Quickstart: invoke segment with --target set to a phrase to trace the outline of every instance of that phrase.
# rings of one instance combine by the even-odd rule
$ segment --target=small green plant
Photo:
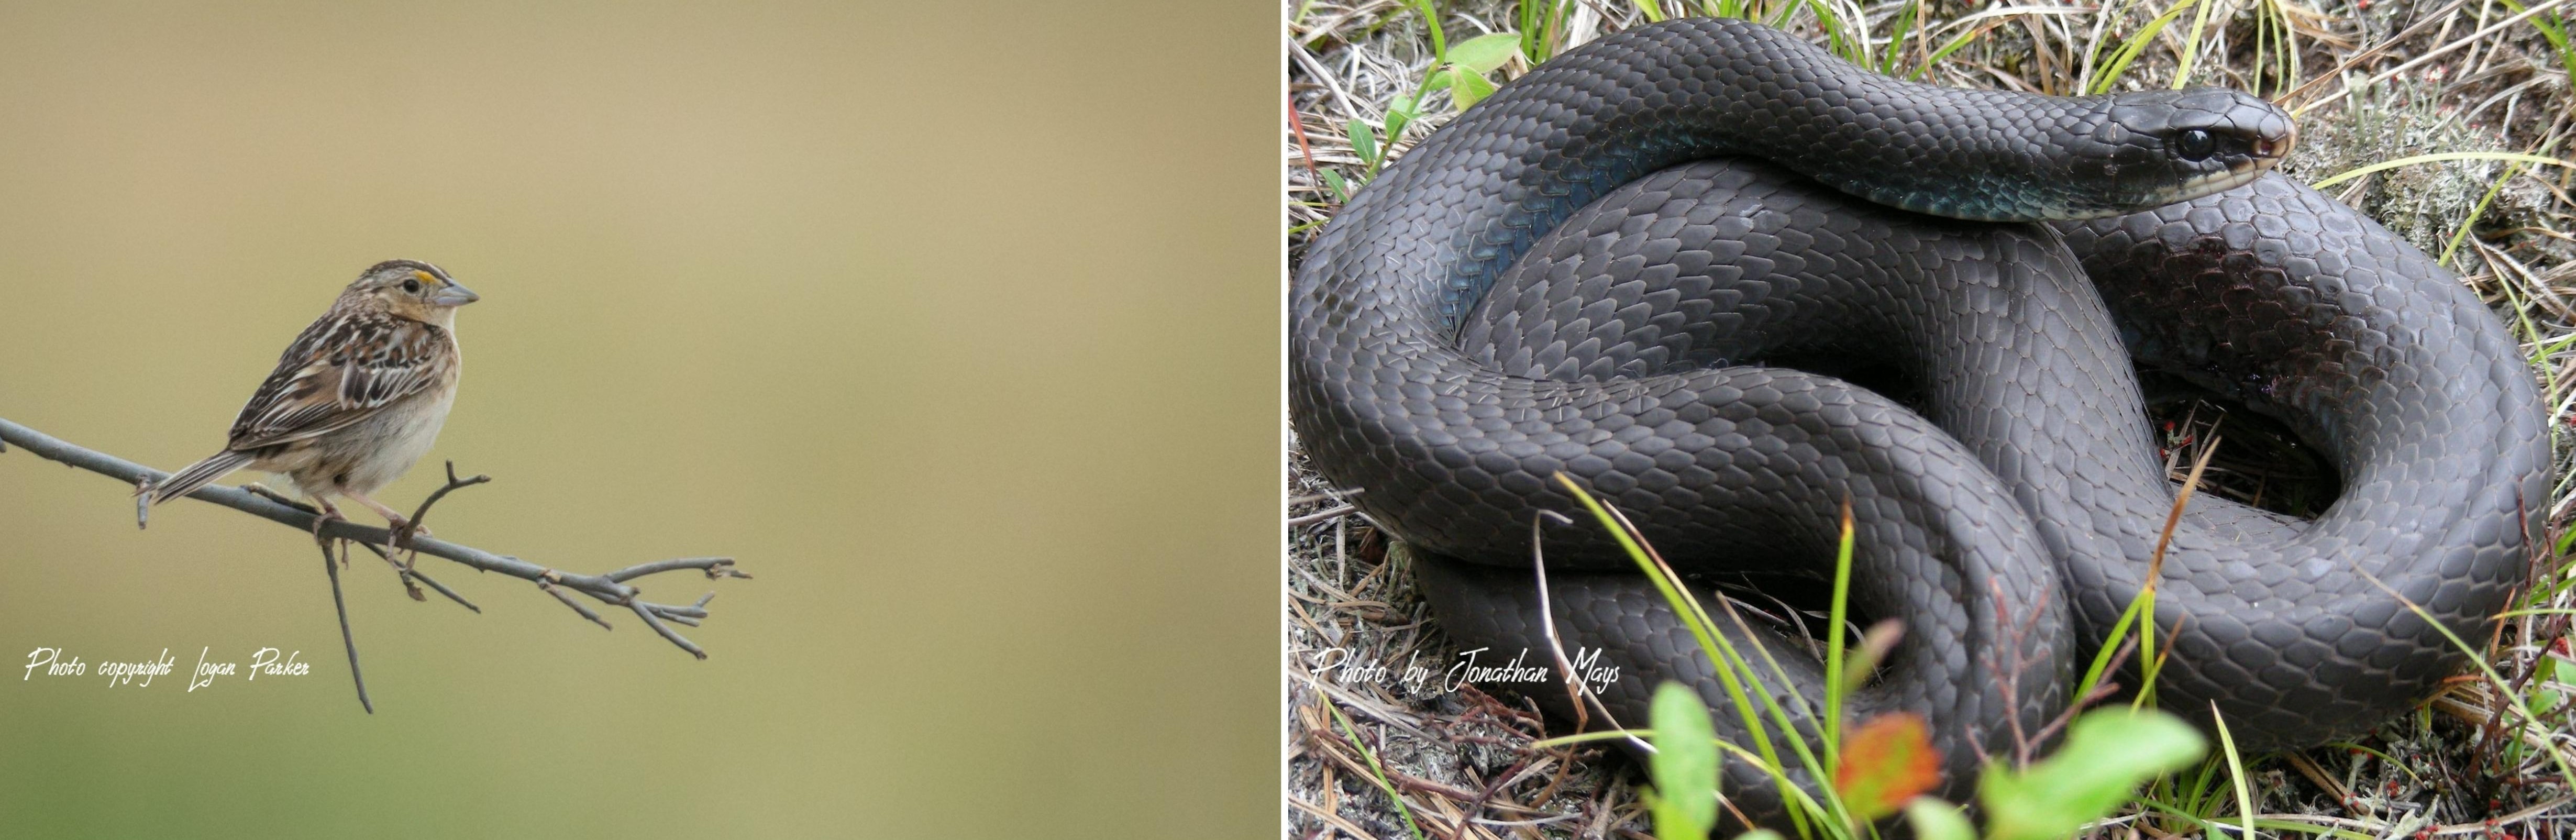
[[[1353,119],[1346,124],[1347,136],[1355,154],[1361,159],[1363,170],[1356,179],[1347,179],[1336,170],[1325,168],[1318,173],[1334,192],[1338,202],[1347,203],[1359,186],[1373,180],[1385,165],[1392,146],[1415,117],[1414,99],[1399,99],[1384,120],[1385,129],[1383,142],[1378,131],[1363,121]]]
[[[1979,782],[1979,801],[1986,807],[1988,840],[2051,840],[2068,836],[2084,824],[2102,818],[2130,800],[2139,784],[2155,776],[2188,766],[2208,750],[2205,739],[2189,725],[2162,710],[2134,710],[2114,707],[2087,712],[2069,727],[2064,744],[2051,756],[2018,773],[1990,763]],[[1936,827],[1915,822],[1917,832],[1930,839]]]
[[[1512,32],[1497,32],[1476,37],[1447,50],[1440,58],[1421,89],[1424,94],[1445,89],[1450,92],[1453,109],[1462,111],[1495,92],[1497,85],[1489,76],[1522,53],[1522,36]]]
[[[1377,131],[1364,122],[1354,119],[1346,124],[1347,136],[1355,154],[1361,159],[1363,171],[1356,179],[1347,179],[1337,169],[1321,168],[1319,174],[1340,203],[1347,203],[1361,185],[1373,179],[1385,164],[1386,148],[1379,143]],[[1390,111],[1386,121],[1389,138],[1399,136],[1410,116],[1407,112]]]
[[[1413,7],[1423,15],[1432,41],[1434,58],[1422,84],[1410,96],[1400,96],[1389,103],[1381,131],[1356,118],[1346,123],[1346,135],[1363,168],[1355,179],[1328,168],[1318,173],[1339,202],[1347,203],[1360,186],[1376,177],[1408,127],[1420,117],[1421,104],[1431,93],[1448,90],[1453,109],[1461,112],[1494,92],[1498,86],[1491,75],[1530,49],[1522,33],[1498,32],[1479,36],[1453,46],[1447,43],[1431,0],[1419,0]],[[1562,20],[1564,10],[1556,9],[1546,25],[1551,29]],[[1526,21],[1538,13],[1525,2],[1523,14]],[[1532,28],[1525,22],[1524,32]]]
[[[1650,711],[1652,730],[1584,734],[1539,742],[1541,746],[1617,738],[1650,738],[1655,751],[1648,764],[1655,786],[1648,796],[1659,838],[1702,838],[1715,825],[1720,758],[1731,754],[1764,770],[1779,788],[1799,837],[1849,839],[1873,834],[1872,822],[1902,811],[1917,835],[1932,840],[1972,840],[1979,835],[1955,806],[1921,794],[1937,785],[1939,760],[1921,719],[1900,712],[1871,720],[1846,735],[1840,723],[1842,698],[1860,682],[1844,674],[1843,647],[1854,539],[1850,509],[1843,510],[1828,638],[1825,714],[1799,710],[1818,723],[1821,744],[1806,744],[1771,691],[1761,691],[1761,670],[1730,643],[1682,580],[1623,518],[1562,473],[1555,479],[1596,517],[1660,590],[1708,655],[1754,743],[1751,748],[1716,739],[1707,709],[1694,691],[1671,681],[1658,687]],[[2021,770],[1990,762],[1978,781],[1978,797],[1988,816],[1985,840],[2045,840],[2062,837],[2132,801],[2141,782],[2189,765],[2208,751],[2204,737],[2180,719],[2149,706],[2100,708],[2074,719],[2058,752]],[[1830,778],[1832,784],[1812,793],[1793,784],[1779,747],[1786,746],[1812,778]],[[2135,600],[2113,643],[2136,621],[2152,614],[2152,584]],[[1851,668],[1865,675],[1887,643],[1865,639]],[[2113,658],[2097,658],[2078,697],[2091,697]],[[2228,752],[2242,814],[2252,814],[2231,742]],[[2174,510],[2180,511],[2215,445],[2200,457]],[[1766,714],[1778,732],[1793,733],[1774,746],[1761,723]],[[1776,661],[1768,670],[1786,680]],[[1778,835],[1762,830],[1746,838]]]
[[[1417,0],[1431,37],[1435,56],[1424,82],[1415,95],[1400,103],[1417,109],[1423,97],[1440,90],[1449,90],[1454,110],[1462,112],[1495,91],[1497,86],[1489,76],[1523,53],[1523,34],[1505,31],[1482,35],[1454,45],[1448,45],[1432,0]],[[1390,143],[1397,134],[1390,129]]]

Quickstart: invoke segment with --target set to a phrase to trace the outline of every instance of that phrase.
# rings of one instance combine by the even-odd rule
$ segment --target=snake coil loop
[[[1425,557],[1416,572],[1434,611],[1461,650],[1545,650],[1526,543],[1536,511],[1574,508],[1548,479],[1562,471],[1620,507],[1669,561],[1701,575],[1829,575],[1838,508],[1849,499],[1857,521],[1854,610],[1904,620],[1906,632],[1875,681],[1850,700],[1854,716],[1909,709],[1931,719],[1951,797],[1966,793],[1980,752],[2001,753],[2060,709],[2072,661],[2093,651],[2141,588],[2174,494],[2141,413],[2136,367],[2189,381],[2284,421],[2340,470],[2344,495],[2312,521],[2196,496],[2162,561],[2154,632],[2173,641],[2157,694],[2187,717],[2215,705],[2245,749],[2299,747],[2356,734],[2428,695],[2462,655],[2408,605],[2472,639],[2524,580],[2550,463],[2543,408],[2511,335],[2452,274],[2361,215],[2267,170],[2295,139],[2286,117],[2263,101],[2219,90],[2165,91],[2076,99],[1932,87],[1882,77],[1755,23],[1689,18],[1613,34],[1548,61],[1433,134],[1346,205],[1309,249],[1290,292],[1291,423],[1314,466]],[[1697,687],[1723,728],[1737,720],[1696,645],[1622,555],[1590,528],[1550,528],[1545,543],[1556,621],[1569,647],[1592,649],[1623,674],[1600,698],[1622,723],[1641,725],[1654,684],[1672,678]],[[1751,626],[1728,631],[1771,652],[1796,678],[1773,694],[1820,697],[1821,677],[1797,634]],[[1758,822],[1782,818],[1765,775],[1730,761],[1726,791]],[[1905,386],[1885,396],[1833,376],[1760,363],[1792,363]],[[1565,694],[1550,684],[1521,688],[1566,715]]]

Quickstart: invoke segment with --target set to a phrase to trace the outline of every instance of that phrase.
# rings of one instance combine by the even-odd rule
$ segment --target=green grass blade
[[[2107,635],[2081,680],[2077,684],[2080,690],[2073,696],[2080,698],[2089,696],[2107,678],[2105,673],[2111,659],[2133,630],[2141,613],[2149,607],[2149,587],[2135,597]]]
[[[2200,0],[2180,0],[2175,5],[2149,22],[2145,27],[2125,40],[2114,53],[2102,75],[2096,78],[2087,92],[2093,94],[2108,93],[2131,64],[2146,48],[2157,34],[2186,11],[2198,4]]]
[[[1435,60],[1432,65],[1436,68],[1448,63],[1447,47],[1444,35],[1433,0],[1419,0],[1415,7],[1423,15],[1433,47]]]
[[[2469,658],[2502,700],[2510,701],[2522,720],[2514,725],[2540,720],[2530,709],[2527,699],[2515,692],[2511,681],[2504,679],[2496,670],[2483,651],[2469,644],[2419,605],[2365,570],[2356,570],[2368,581],[2385,593],[2395,598],[2427,624],[2438,631],[2455,646],[2467,653]],[[2576,778],[2560,750],[2552,749],[2547,751],[2562,779]]]
[[[1829,767],[1841,767],[1839,748],[1845,678],[1845,630],[1855,536],[1853,514],[1848,496],[1841,506],[1838,545],[1832,595],[1830,605],[1826,669],[1825,710],[1822,727],[1829,733],[1825,740],[1825,764]]]
[[[2570,79],[2576,79],[2576,43],[2571,43],[2565,17],[2563,12],[2544,17],[2534,16],[2529,21],[2553,47]],[[2523,4],[2510,0],[2499,0],[2512,12],[2521,13],[2526,10]]]
[[[2189,36],[2184,43],[2171,86],[2172,89],[2179,90],[2187,86],[2198,55],[2198,48],[2204,36],[2212,11],[2218,4],[2214,2],[2204,2],[2199,4]]]
[[[1878,69],[1882,75],[1897,76],[1896,67],[1906,39],[1923,7],[1923,0],[1914,0],[1901,9],[1898,17],[1893,20],[1890,29],[1891,35],[1886,53],[1880,58]]]
[[[1757,765],[1771,771],[1785,802],[1807,797],[1779,768],[1785,767],[1760,718],[1760,706],[1753,702],[1735,668],[1740,665],[1749,671],[1750,665],[1725,639],[1714,631],[1714,623],[1682,587],[1682,582],[1647,553],[1621,521],[1567,475],[1560,472],[1553,477],[1606,528],[1627,555],[1640,567],[1712,662],[1715,671],[1760,754]],[[1794,807],[1790,813],[1802,837],[1810,836],[1805,817]]]
[[[2311,186],[2320,190],[2371,173],[2404,166],[2443,161],[2468,160],[2491,160],[2576,168],[2576,161],[2530,154],[2499,152],[2471,152],[2434,153],[2405,157],[2355,168],[2315,182]]]
[[[2210,713],[2220,738],[2225,762],[2230,772],[2230,777],[2240,813],[2243,817],[2245,830],[2242,836],[2248,840],[2255,838],[2255,811],[2242,761],[2232,739],[2232,735],[2214,700],[2210,704]]]
[[[1361,753],[1367,762],[1371,771],[1369,780],[1390,798],[1414,840],[1427,840],[1412,814],[1409,806],[1395,788],[1379,760],[1358,735],[1354,726],[1335,703],[1326,702],[1326,706],[1342,729],[1345,740]]]

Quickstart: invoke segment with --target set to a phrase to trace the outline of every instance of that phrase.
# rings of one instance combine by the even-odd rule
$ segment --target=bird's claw
[[[390,520],[391,547],[402,550],[412,550],[412,544],[416,538],[430,536],[431,532],[426,526],[403,517],[395,516]]]
[[[335,521],[348,521],[335,509],[326,509],[315,516],[311,531],[317,542],[327,544],[328,538],[324,536],[323,532],[328,523]]]

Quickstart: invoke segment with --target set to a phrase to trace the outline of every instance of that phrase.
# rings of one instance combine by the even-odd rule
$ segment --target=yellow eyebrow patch
[[[434,287],[444,284],[431,274],[425,271],[415,270],[414,273],[415,277],[424,284]]]

